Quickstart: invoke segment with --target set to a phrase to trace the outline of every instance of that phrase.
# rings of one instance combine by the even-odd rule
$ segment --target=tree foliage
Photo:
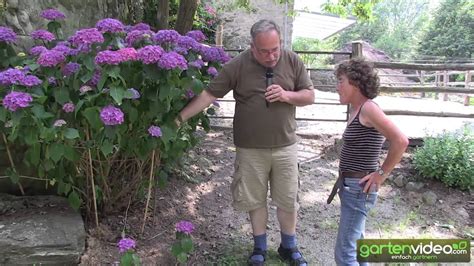
[[[419,52],[425,55],[432,55],[439,56],[472,58],[474,50],[474,2],[470,0],[445,0],[435,12],[434,18],[429,27],[420,44]]]
[[[415,52],[419,37],[428,20],[428,0],[419,0],[415,1],[409,0],[395,0],[391,1],[384,1],[377,4],[373,11],[373,19],[370,21],[358,21],[355,26],[343,32],[339,37],[339,45],[341,46],[349,42],[356,40],[363,40],[369,42],[375,47],[384,51],[393,58],[401,59],[411,57]]]
[[[346,18],[349,14],[354,16],[361,20],[366,21],[372,19],[373,10],[374,6],[381,0],[339,0],[336,2],[329,1],[323,4],[323,10],[330,13],[339,15]]]

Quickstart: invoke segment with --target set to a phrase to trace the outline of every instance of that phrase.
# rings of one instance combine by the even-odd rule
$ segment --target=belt
[[[327,200],[327,204],[330,204],[337,193],[341,185],[344,178],[361,178],[367,175],[372,172],[366,171],[340,171],[337,179]]]

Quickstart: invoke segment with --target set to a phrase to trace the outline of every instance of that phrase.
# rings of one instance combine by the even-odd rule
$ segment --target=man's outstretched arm
[[[205,108],[209,106],[212,102],[216,100],[217,98],[205,90],[200,94],[200,95],[195,98],[184,108],[180,111],[179,116],[181,120],[180,122],[183,122],[187,120],[200,112]]]

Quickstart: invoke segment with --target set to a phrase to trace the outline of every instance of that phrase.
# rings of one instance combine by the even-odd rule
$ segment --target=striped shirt
[[[367,127],[361,124],[359,118],[361,108],[354,119],[346,128],[343,135],[343,144],[340,157],[340,162],[339,167],[341,171],[366,172],[364,171],[372,172],[376,171],[379,166],[379,158],[381,151],[382,145],[385,139],[383,135],[379,133],[376,129]]]

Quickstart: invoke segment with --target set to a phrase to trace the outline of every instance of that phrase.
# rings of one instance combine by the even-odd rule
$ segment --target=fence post
[[[223,25],[222,23],[218,25],[215,35],[215,40],[217,48],[218,47],[223,47]]]
[[[352,51],[351,58],[358,57],[362,57],[363,55],[362,42],[356,41],[357,42],[352,42]]]
[[[470,88],[471,76],[471,74],[469,70],[465,72],[465,88],[468,89]],[[464,106],[469,106],[470,104],[470,95],[468,94],[466,94],[464,98]]]
[[[435,86],[438,87],[440,83],[440,76],[437,74],[440,72],[436,71],[435,74]],[[436,91],[434,98],[437,100],[438,100],[438,94]]]
[[[443,81],[444,87],[448,87],[449,79],[448,71],[446,69],[444,72]],[[444,93],[443,96],[443,101],[447,101],[448,99],[448,93]]]

